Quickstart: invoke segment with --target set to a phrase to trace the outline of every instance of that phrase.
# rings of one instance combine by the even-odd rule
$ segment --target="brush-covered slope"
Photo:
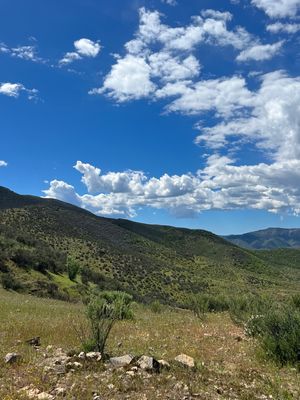
[[[89,285],[96,284],[104,288],[125,290],[134,294],[137,299],[148,301],[156,298],[174,304],[183,304],[189,294],[199,292],[224,293],[243,292],[247,290],[261,290],[280,291],[297,290],[300,270],[285,267],[281,264],[274,266],[270,263],[268,257],[262,257],[257,253],[242,249],[209,232],[170,227],[141,224],[130,221],[101,218],[74,206],[58,201],[18,195],[4,188],[0,188],[0,274],[5,277],[14,277],[21,290],[42,295],[65,296],[75,297]],[[67,256],[75,257],[81,268],[81,272],[75,283],[69,280],[66,273],[66,262]]]
[[[239,246],[251,249],[266,249],[289,248],[300,248],[300,229],[269,228],[262,230],[239,235],[235,235],[225,236],[225,239]]]

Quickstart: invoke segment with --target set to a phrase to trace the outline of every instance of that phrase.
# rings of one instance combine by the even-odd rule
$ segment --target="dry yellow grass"
[[[236,399],[243,400],[266,399],[300,399],[299,374],[292,368],[281,369],[266,361],[259,355],[257,342],[244,338],[242,329],[233,324],[227,314],[210,314],[203,323],[188,311],[167,309],[160,314],[153,313],[148,308],[139,305],[135,307],[136,320],[120,322],[114,327],[107,346],[108,353],[115,355],[130,353],[137,355],[148,354],[171,362],[178,353],[185,353],[195,358],[197,365],[196,371],[188,371],[172,364],[171,370],[145,377],[138,376],[130,377],[123,371],[108,372],[100,365],[85,366],[79,371],[60,378],[47,375],[39,365],[44,348],[50,344],[67,350],[80,348],[80,343],[73,326],[74,322],[82,324],[84,320],[84,307],[79,305],[15,294],[0,290],[0,399],[10,400],[25,399],[18,391],[21,387],[32,384],[39,389],[51,392],[58,384],[67,387],[67,399],[93,400],[93,392],[98,392],[102,399],[134,399],[138,400],[173,399]],[[20,364],[13,366],[4,365],[3,358],[5,354],[13,351],[20,352],[24,356]],[[34,336],[41,336],[42,346],[39,353],[23,342]]]

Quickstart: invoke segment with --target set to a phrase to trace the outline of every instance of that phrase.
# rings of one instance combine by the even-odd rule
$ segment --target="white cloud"
[[[74,46],[77,51],[81,56],[90,57],[96,57],[99,53],[101,49],[99,42],[94,42],[91,40],[86,38],[82,38],[74,42]]]
[[[69,52],[67,52],[59,62],[60,65],[67,65],[75,61],[83,59],[85,57],[94,58],[99,54],[101,50],[101,46],[99,41],[95,42],[89,39],[85,38],[81,38],[81,39],[74,41],[74,45],[75,51]]]
[[[138,99],[149,96],[155,89],[155,85],[151,82],[150,78],[151,70],[149,66],[143,58],[130,55],[128,55],[122,59],[119,59],[116,64],[112,67],[111,71],[106,77],[103,86],[100,90],[95,89],[89,92],[91,94],[95,94],[105,92],[109,94],[109,96],[121,102],[129,100]]]
[[[201,128],[201,134],[198,138],[198,142],[205,142],[207,146],[212,147],[226,146],[227,142],[227,138],[238,138],[237,140],[249,141],[255,143],[256,147],[261,149],[267,152],[268,156],[281,162],[285,160],[300,159],[300,77],[289,77],[284,71],[275,71],[261,76],[261,85],[257,92],[252,92],[248,91],[248,99],[246,99],[246,94],[238,99],[238,104],[244,107],[244,112],[239,116],[230,111],[226,116],[227,118],[214,126]],[[222,106],[226,108],[226,101],[231,106],[230,100],[224,99],[225,104]],[[247,90],[246,86],[240,90]]]
[[[275,55],[279,53],[281,49],[284,42],[283,41],[279,41],[279,42],[273,44],[269,44],[261,45],[257,44],[244,50],[240,53],[236,59],[241,62],[252,60],[259,61],[263,61],[271,59]]]
[[[3,161],[5,160],[0,160],[0,167],[6,167],[8,165],[7,162]]]
[[[267,25],[266,30],[272,33],[285,33],[292,34],[297,33],[300,29],[300,24],[296,23],[285,23],[278,22],[271,24]]]
[[[47,61],[38,56],[37,49],[36,45],[30,45],[13,47],[11,48],[4,43],[0,43],[0,52],[4,53],[11,56],[12,57],[18,58],[29,61],[40,63],[46,63]]]
[[[172,6],[176,6],[177,4],[177,0],[161,0],[163,4],[164,3],[165,3]]]
[[[78,53],[74,52],[67,52],[64,56],[59,62],[59,64],[64,65],[66,65],[71,63],[77,60],[81,60],[82,58]]]
[[[140,207],[146,206],[158,209],[166,209],[176,216],[186,216],[212,209],[241,209],[245,208],[262,209],[272,212],[283,212],[300,213],[299,203],[300,199],[299,183],[300,179],[300,161],[295,159],[283,162],[275,162],[271,164],[262,163],[254,166],[245,165],[239,166],[233,165],[234,161],[228,157],[215,154],[207,159],[206,167],[194,174],[172,175],[165,174],[159,178],[147,178],[143,173],[134,171],[112,172],[102,175],[100,169],[78,161],[75,168],[83,174],[83,182],[87,185],[88,193],[81,196],[75,192],[74,187],[62,181],[55,180],[50,183],[50,187],[44,192],[47,197],[52,197],[78,205],[100,215],[113,215],[134,216]],[[91,190],[96,191],[96,194],[90,194]]]
[[[162,23],[162,15],[157,11],[148,11],[141,7],[139,27],[134,38],[125,44],[126,54],[122,57],[117,55],[117,60],[105,78],[102,87],[90,90],[89,94],[106,94],[117,101],[122,102],[129,100],[144,98],[156,99],[185,93],[198,92],[196,85],[201,88],[205,85],[200,82],[193,87],[192,82],[200,75],[201,64],[195,54],[196,47],[205,44],[222,47],[230,46],[235,50],[240,50],[238,60],[243,61],[251,59],[261,60],[270,58],[280,50],[283,42],[279,42],[271,45],[262,45],[260,41],[240,26],[230,30],[227,25],[232,19],[232,15],[228,12],[222,12],[210,9],[202,11],[200,15],[192,17],[192,21],[189,25],[174,28]],[[200,95],[205,103],[205,93]],[[173,105],[169,109],[177,108]],[[175,92],[180,89],[180,93]],[[198,108],[202,108],[201,103]]]
[[[11,83],[8,82],[4,83],[0,83],[0,94],[4,95],[9,97],[18,98],[21,93],[22,92],[26,93],[28,97],[28,99],[32,100],[37,99],[38,94],[38,90],[34,89],[27,89],[23,84],[19,83]]]
[[[300,6],[300,0],[252,0],[252,4],[261,9],[270,17],[273,18],[280,17],[278,18],[291,17],[296,16],[298,10]]]

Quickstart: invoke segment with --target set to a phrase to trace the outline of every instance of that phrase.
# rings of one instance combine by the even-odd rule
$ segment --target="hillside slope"
[[[294,265],[288,266],[281,264],[271,265],[268,255],[263,257],[258,253],[242,249],[207,231],[141,224],[130,221],[98,217],[91,213],[60,201],[28,196],[20,196],[4,188],[0,188],[0,251],[2,246],[2,274],[10,273],[22,283],[22,290],[42,295],[53,295],[57,297],[62,294],[73,297],[87,286],[96,284],[104,288],[127,290],[140,300],[145,301],[156,299],[174,304],[184,304],[189,294],[198,292],[225,293],[265,290],[284,293],[299,290],[300,272]],[[76,282],[71,282],[66,275],[66,256],[74,257],[81,266],[81,274]],[[8,247],[10,252],[4,252]]]
[[[267,228],[269,229],[266,229],[239,235],[233,235],[225,236],[224,238],[233,243],[237,245],[245,248],[254,249],[266,249],[289,248],[300,248],[300,229]]]

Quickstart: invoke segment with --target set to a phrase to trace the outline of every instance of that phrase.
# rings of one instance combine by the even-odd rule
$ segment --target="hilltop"
[[[286,266],[286,254],[278,259],[275,266],[272,262],[272,254],[255,252],[240,248],[220,237],[204,230],[194,230],[164,226],[143,224],[121,219],[114,219],[99,217],[85,210],[58,200],[19,195],[3,187],[0,190],[0,237],[3,249],[9,247],[9,253],[2,252],[0,274],[10,274],[17,282],[16,286],[18,290],[40,295],[64,298],[77,298],[89,285],[97,285],[103,288],[123,290],[133,294],[136,299],[146,302],[156,299],[171,304],[183,305],[190,294],[199,292],[217,294],[222,293],[268,291],[283,294],[299,290],[300,273],[297,262]],[[70,281],[66,273],[66,256],[74,258],[81,267],[81,273],[75,282]]]
[[[247,233],[239,235],[234,235],[224,236],[224,238],[233,243],[237,245],[245,248],[254,249],[267,249],[290,248],[300,248],[300,229],[269,228],[267,229],[261,230]]]

